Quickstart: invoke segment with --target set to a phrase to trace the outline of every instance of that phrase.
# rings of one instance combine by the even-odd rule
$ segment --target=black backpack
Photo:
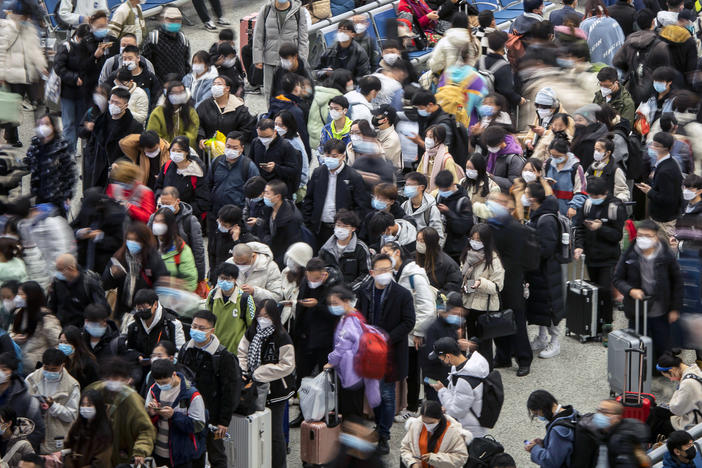
[[[471,443],[468,447],[468,460],[464,467],[465,468],[481,468],[488,467],[495,456],[504,452],[503,446],[490,435],[486,435],[486,436],[473,439]]]
[[[625,165],[626,178],[636,181],[640,180],[646,176],[646,169],[649,165],[643,160],[645,152],[642,148],[643,144],[639,136],[633,133],[628,135],[621,129],[615,129],[614,133],[619,135],[626,141],[627,145],[628,158]]]
[[[464,125],[455,121],[454,117],[452,114],[451,119],[454,125],[452,129],[453,136],[451,144],[449,147],[449,152],[453,158],[455,163],[462,168],[464,168],[468,158],[470,143],[470,134]]]
[[[524,237],[525,243],[523,252],[521,256],[521,265],[524,271],[533,271],[539,268],[540,264],[540,246],[537,235],[536,229],[531,226],[523,225],[525,234]]]
[[[481,427],[494,428],[499,417],[504,401],[504,388],[499,370],[493,370],[485,378],[463,375],[452,375],[454,386],[459,378],[466,380],[474,390],[481,382],[483,384],[482,407],[480,416],[476,415],[472,408],[470,410],[473,415],[478,421]]]
[[[629,70],[625,78],[625,84],[627,89],[630,93],[635,104],[638,104],[648,98],[653,81],[652,76],[653,69],[647,63],[652,52],[662,41],[657,38],[651,42],[648,48],[641,50],[636,50],[629,66]]]

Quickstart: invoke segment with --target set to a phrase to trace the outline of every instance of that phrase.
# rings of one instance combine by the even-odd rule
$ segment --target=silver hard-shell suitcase
[[[635,301],[635,324],[636,330],[626,329],[621,329],[610,332],[608,338],[608,380],[610,387],[610,393],[618,395],[622,394],[628,389],[634,388],[633,382],[626,382],[626,378],[641,375],[643,380],[642,385],[642,393],[650,393],[651,389],[653,358],[653,348],[651,338],[647,336],[648,298],[643,301],[643,336],[635,332],[639,329],[640,301]],[[626,368],[628,362],[626,354],[626,349],[637,349],[643,351],[643,360],[633,359],[631,371]],[[641,365],[645,369],[640,369]]]
[[[230,440],[225,442],[225,450],[227,457],[227,466],[234,468],[246,467],[261,468],[272,468],[272,443],[271,438],[272,428],[271,411],[267,408],[247,416],[233,414],[229,428]]]

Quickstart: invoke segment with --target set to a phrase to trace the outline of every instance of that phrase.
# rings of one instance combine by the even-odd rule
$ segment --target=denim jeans
[[[73,99],[61,98],[61,111],[63,130],[63,135],[68,143],[70,152],[74,153],[76,148],[77,138],[77,130],[83,116],[87,110],[87,104],[84,98]]]
[[[395,409],[395,394],[396,382],[387,382],[383,381],[380,384],[381,402],[379,406],[374,409],[375,419],[377,427],[377,431],[381,438],[390,439],[390,430],[394,421]]]

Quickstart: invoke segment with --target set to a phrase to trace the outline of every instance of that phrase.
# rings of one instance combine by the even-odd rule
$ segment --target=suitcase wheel
[[[582,344],[586,343],[587,339],[586,337],[582,336],[580,336],[579,339],[580,343]]]

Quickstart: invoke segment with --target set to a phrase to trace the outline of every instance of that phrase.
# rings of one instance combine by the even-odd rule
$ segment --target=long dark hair
[[[170,209],[162,208],[157,210],[154,216],[154,223],[158,215],[163,216],[163,220],[167,227],[167,231],[162,237],[163,239],[160,243],[160,251],[165,254],[173,247],[177,250],[180,248],[184,241],[180,236],[178,226],[175,215]]]
[[[142,247],[141,251],[137,255],[140,257],[142,265],[146,265],[151,251],[157,245],[156,240],[151,231],[146,224],[139,222],[132,222],[127,228],[125,232],[123,245],[118,249],[114,256],[122,262],[126,260],[126,254],[127,250],[126,246],[127,234],[135,234]],[[132,272],[133,274],[137,274],[137,272]]]
[[[479,153],[474,153],[469,160],[473,166],[478,172],[478,178],[474,181],[467,177],[464,180],[464,188],[467,192],[472,187],[473,192],[475,195],[480,189],[480,197],[487,197],[489,190],[489,177],[487,171],[487,165],[485,157]]]
[[[84,456],[92,456],[102,451],[103,447],[112,443],[113,437],[112,428],[106,413],[106,405],[102,395],[98,390],[85,390],[81,397],[80,403],[81,405],[84,398],[91,402],[95,408],[96,412],[95,417],[89,420],[79,415],[77,419],[71,427],[68,433],[65,444],[66,448],[71,448],[73,453],[78,453]]]
[[[96,358],[87,346],[85,342],[82,338],[82,333],[80,329],[73,325],[67,325],[62,331],[60,335],[64,335],[67,342],[74,347],[74,353],[68,357],[67,371],[74,377],[76,377],[85,375],[85,370],[89,361],[95,362]]]
[[[416,253],[416,263],[425,269],[431,279],[436,283],[438,282],[436,275],[436,267],[439,257],[441,254],[440,237],[438,233],[434,228],[427,226],[419,231],[423,236],[424,243],[426,247],[426,250],[424,254]]]
[[[485,255],[485,263],[487,268],[492,268],[492,261],[496,254],[495,251],[495,246],[493,238],[492,229],[485,223],[480,223],[473,226],[469,235],[470,240],[476,232],[479,234],[480,239],[483,244],[483,251]],[[461,254],[461,261],[464,261],[467,253],[471,249],[470,242]]]
[[[21,333],[26,334],[29,338],[33,335],[41,319],[42,311],[46,304],[46,297],[40,285],[35,281],[28,281],[21,284],[20,289],[26,294],[26,306],[16,311],[13,322],[13,329],[15,333]],[[26,328],[21,327],[26,316]]]
[[[331,74],[324,82],[325,87],[337,89],[341,94],[345,94],[347,92],[346,87],[347,83],[353,79],[353,76],[350,71],[345,69],[341,68],[334,70]]]
[[[287,131],[283,138],[291,140],[298,136],[298,126],[296,121],[294,117],[290,111],[285,110],[278,113],[276,117],[280,117],[284,126],[286,127]]]
[[[172,81],[167,86],[167,92],[165,97],[163,106],[164,110],[164,118],[166,125],[167,132],[172,135],[174,128],[174,118],[176,111],[175,107],[170,101],[168,97],[171,93],[172,89],[179,87],[183,87],[184,93],[188,92],[182,82],[178,81]],[[181,129],[187,128],[191,125],[190,114],[192,107],[189,100],[180,106],[178,112],[183,124]]]
[[[278,303],[272,299],[266,299],[256,304],[257,308],[254,320],[249,327],[248,332],[251,336],[255,335],[257,327],[257,319],[260,315],[260,311],[264,310],[273,323],[276,333],[284,332],[285,329],[281,321],[281,308],[278,307]]]
[[[428,400],[423,403],[420,413],[421,415],[431,417],[430,414],[441,414],[438,424],[431,434],[427,442],[427,447],[428,453],[434,452],[436,446],[447,427],[447,421],[445,416],[441,411],[441,406],[439,402],[430,400]]]

